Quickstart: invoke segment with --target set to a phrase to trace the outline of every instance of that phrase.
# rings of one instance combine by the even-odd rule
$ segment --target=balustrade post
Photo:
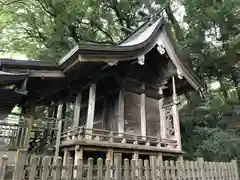
[[[83,140],[84,138],[84,127],[82,125],[79,129],[79,130],[78,134],[79,132],[78,137],[79,140]]]

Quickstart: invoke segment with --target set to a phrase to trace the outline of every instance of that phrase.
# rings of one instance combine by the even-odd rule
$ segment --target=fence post
[[[105,179],[107,180],[111,180],[111,161],[112,160],[108,159],[106,161],[106,166]]]
[[[164,180],[164,174],[163,163],[163,159],[162,154],[159,154],[157,157],[157,176],[158,176],[160,180]]]
[[[150,180],[149,169],[149,161],[148,160],[144,160],[144,170],[145,168],[144,173],[145,180]]]
[[[50,158],[48,157],[44,157],[43,159],[42,166],[43,164],[42,173],[41,180],[48,180],[49,176],[50,169],[49,168],[50,162]]]
[[[93,158],[88,158],[88,169],[87,176],[87,180],[93,180]]]
[[[205,169],[204,164],[204,159],[202,158],[198,158],[197,160],[199,168],[200,173],[199,173],[201,178],[203,179],[201,180],[205,180],[206,179],[205,175],[205,171],[204,167]]]
[[[135,159],[131,159],[131,178],[132,180],[136,180],[137,179],[136,176],[136,160]]]
[[[83,169],[84,171],[83,164],[83,159],[81,158],[77,160],[77,175],[76,180],[82,180],[83,178]]]
[[[24,172],[24,168],[27,156],[27,150],[18,150],[17,153],[16,161],[15,163],[15,167],[12,180],[21,180],[23,176]]]
[[[5,176],[5,174],[7,166],[8,156],[4,155],[1,159],[0,168],[0,180],[4,180]]]
[[[71,180],[73,175],[73,158],[71,157],[69,157],[67,161],[67,165],[66,170],[67,168],[66,176],[66,180]]]
[[[170,164],[171,174],[171,179],[173,180],[177,180],[176,173],[175,169],[176,171],[176,167],[173,160],[170,160]],[[193,180],[195,180],[194,178]]]
[[[122,180],[122,157],[121,153],[115,153],[114,161],[115,169],[115,180]]]
[[[61,180],[62,168],[62,159],[63,158],[59,157],[55,159],[55,169],[54,178],[52,179],[57,180]]]
[[[67,148],[64,149],[63,162],[63,166],[66,167],[67,166],[68,158],[70,157],[70,153]],[[67,174],[66,168],[64,168],[62,174],[63,177],[66,178]]]
[[[236,160],[232,160],[233,168],[234,166],[234,171],[235,175],[233,176],[235,176],[235,180],[239,180],[239,174],[237,162]]]
[[[129,159],[124,159],[124,180],[129,180]]]
[[[102,180],[103,178],[103,159],[102,158],[98,158],[97,161],[97,180]]]
[[[156,161],[156,157],[154,156],[150,156],[150,162],[151,174],[152,180],[157,180],[157,172]]]
[[[37,172],[38,158],[39,157],[34,156],[32,157],[31,158],[30,165],[30,169],[29,180],[35,180],[35,177]]]
[[[138,170],[139,180],[144,180],[143,171],[143,160],[141,159],[139,159],[137,165],[138,163]]]

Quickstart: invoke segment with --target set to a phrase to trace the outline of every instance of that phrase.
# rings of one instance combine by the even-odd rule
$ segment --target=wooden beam
[[[123,132],[124,134],[124,93],[125,91],[122,87],[119,92],[118,103],[118,133],[122,134]]]
[[[57,157],[58,159],[60,146],[61,140],[61,138],[62,128],[63,130],[62,125],[63,109],[63,104],[59,104],[58,107],[57,120],[58,118],[57,129],[56,141],[55,148],[55,153],[54,157],[56,161]]]
[[[79,126],[80,116],[81,106],[82,94],[80,93],[78,93],[77,97],[76,97],[74,109],[73,124],[73,128],[77,127]]]
[[[101,119],[102,123],[102,129],[103,129],[107,128],[105,127],[106,125],[105,120],[106,122],[107,114],[107,101],[105,97],[103,104],[103,110]]]
[[[165,137],[166,139],[166,127],[165,112],[163,106],[165,105],[163,104],[164,98],[161,98],[159,101],[159,105],[160,121],[160,137],[164,139]],[[163,95],[161,94],[163,94],[163,90],[162,87],[159,87],[159,94]]]
[[[31,136],[31,132],[33,127],[34,119],[32,115],[30,115],[25,118],[26,120],[27,126],[24,142],[24,148],[27,149],[28,149]],[[23,136],[22,138],[24,138]]]
[[[32,77],[49,78],[61,78],[65,77],[64,73],[60,70],[35,70],[19,69],[12,69],[4,68],[5,71],[11,73],[29,73],[29,76]]]
[[[84,140],[72,139],[74,140],[68,140],[62,141],[61,146],[61,147],[66,148],[64,147],[70,148],[71,146],[80,145],[84,146],[84,150],[86,145],[86,147],[91,147],[92,150],[94,147],[101,148],[101,147],[106,149],[107,148],[114,148],[117,152],[117,149],[130,149],[133,151],[153,151],[158,152],[162,151],[163,152],[177,153],[181,153],[183,152],[174,147],[165,147],[149,146],[134,144],[122,143],[118,143],[106,141],[85,140]]]
[[[176,144],[178,144],[177,149],[182,150],[181,143],[181,137],[180,128],[179,115],[177,107],[177,96],[176,89],[175,78],[173,75],[172,79],[172,83],[173,95],[173,103],[174,103],[172,107],[173,117],[173,122],[175,133],[175,138],[178,143]]]
[[[141,108],[140,107],[141,115],[141,136],[146,136],[146,95],[147,94],[143,93],[141,95],[141,100],[140,104]],[[144,89],[145,89],[145,84],[142,84],[141,88]]]
[[[96,92],[96,84],[94,83],[95,84],[91,84],[89,92],[88,110],[87,114],[87,118],[86,127],[87,129],[91,129],[93,128],[94,114],[95,108]]]
[[[130,82],[126,82],[125,86],[124,84],[125,90],[127,92],[129,92],[141,95],[141,94],[145,93],[146,96],[150,98],[157,99],[159,99],[163,97],[164,96],[159,94],[157,89],[149,87],[142,88],[141,85],[134,83]]]
[[[65,77],[64,73],[62,71],[54,70],[31,70],[29,73],[31,74],[28,76],[33,77],[48,78],[61,78]]]

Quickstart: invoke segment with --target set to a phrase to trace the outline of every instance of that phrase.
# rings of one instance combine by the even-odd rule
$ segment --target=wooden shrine
[[[201,93],[203,87],[200,81],[188,67],[177,51],[167,24],[161,19],[151,19],[130,36],[117,45],[84,44],[80,44],[73,48],[66,56],[62,58],[59,64],[47,64],[40,61],[28,61],[0,60],[0,82],[1,86],[0,93],[0,98],[3,103],[0,106],[0,112],[9,112],[16,103],[22,108],[22,116],[30,118],[32,126],[37,118],[36,108],[44,106],[49,108],[46,119],[55,119],[55,129],[48,130],[48,136],[41,136],[40,142],[45,142],[44,146],[37,145],[28,150],[33,151],[51,147],[56,156],[61,155],[66,159],[70,156],[77,158],[82,157],[87,158],[97,156],[113,158],[115,152],[122,153],[123,157],[148,157],[152,155],[177,156],[183,153],[182,149],[178,110],[178,96],[193,89]],[[71,103],[73,108],[72,116],[67,117],[66,112]],[[35,133],[28,132],[30,137]],[[41,133],[46,134],[45,130]]]

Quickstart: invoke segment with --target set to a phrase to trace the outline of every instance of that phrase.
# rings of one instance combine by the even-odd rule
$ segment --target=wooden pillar
[[[89,92],[88,110],[87,114],[87,118],[86,127],[87,129],[91,129],[93,128],[94,116],[95,108],[96,92],[96,84],[94,83],[95,84],[91,84]],[[88,131],[86,132],[91,134],[92,132],[92,130],[86,130]]]
[[[62,120],[59,120],[58,123],[58,127],[57,125],[58,130],[57,131],[56,138],[55,153],[55,157],[54,155],[55,159],[59,156],[60,147],[61,139],[62,124]]]
[[[65,117],[66,119],[66,112],[67,106],[66,108],[67,104],[65,103],[64,102],[62,109],[62,120],[63,118],[62,125],[62,131],[60,132],[63,132],[64,131],[66,127],[65,128],[67,121],[66,123]]]
[[[75,151],[74,164],[76,167],[78,164],[78,160],[81,159],[82,161],[83,157],[83,148],[79,145],[78,144],[75,148]],[[74,173],[74,178],[78,177],[77,176],[77,171],[75,168]]]
[[[143,92],[141,95],[140,107],[141,117],[141,135],[144,139],[145,138],[147,134],[146,131],[146,97],[145,92]],[[143,90],[145,90],[145,84],[142,84],[141,87]]]
[[[172,109],[173,113],[173,122],[175,133],[175,137],[177,141],[178,144],[177,149],[182,150],[181,145],[181,139],[180,126],[179,115],[177,107],[177,96],[176,89],[175,78],[173,75],[172,79],[172,83],[173,95],[173,105]]]
[[[160,138],[162,139],[166,138],[166,123],[165,116],[165,112],[163,107],[164,103],[163,100],[164,102],[164,98],[161,98],[159,101],[159,106],[160,122]],[[163,90],[161,86],[159,89],[159,94],[162,95],[163,95]]]
[[[63,117],[63,104],[59,104],[58,106],[57,113],[57,119],[62,119]]]
[[[64,150],[63,162],[63,166],[67,166],[68,160],[69,156],[70,158],[70,153],[66,147]],[[67,177],[67,170],[66,169],[62,171],[64,172],[62,174],[64,179],[65,178]]]
[[[56,141],[55,150],[55,156],[54,154],[55,159],[58,158],[59,154],[61,140],[62,124],[63,108],[63,104],[59,104],[61,105],[58,105],[57,117],[58,121],[57,126]]]
[[[101,128],[104,129],[106,129],[106,124],[107,110],[107,101],[108,100],[104,99],[103,106],[102,117],[101,118],[102,124]]]
[[[114,160],[115,174],[114,179],[117,180],[122,180],[122,153],[115,153],[114,156]]]
[[[108,150],[106,156],[106,160],[110,160],[110,164],[113,165],[114,157],[113,149],[111,148],[109,149]],[[113,176],[113,170],[111,170],[110,175],[112,178]]]
[[[74,109],[73,124],[73,128],[75,128],[79,126],[80,116],[81,104],[81,100],[82,98],[81,93],[79,93],[76,98],[75,103]]]
[[[70,153],[66,147],[64,150],[63,163],[63,165],[66,166],[67,165],[67,161],[70,156]]]
[[[33,123],[34,119],[32,115],[28,115],[26,118],[27,128],[24,141],[24,146],[23,144],[24,149],[28,149],[29,144],[31,136],[32,126],[33,128]],[[22,138],[24,138],[23,136]]]
[[[122,136],[124,132],[124,92],[125,92],[123,88],[121,88],[119,93],[118,102],[118,131],[119,135],[121,135]]]

